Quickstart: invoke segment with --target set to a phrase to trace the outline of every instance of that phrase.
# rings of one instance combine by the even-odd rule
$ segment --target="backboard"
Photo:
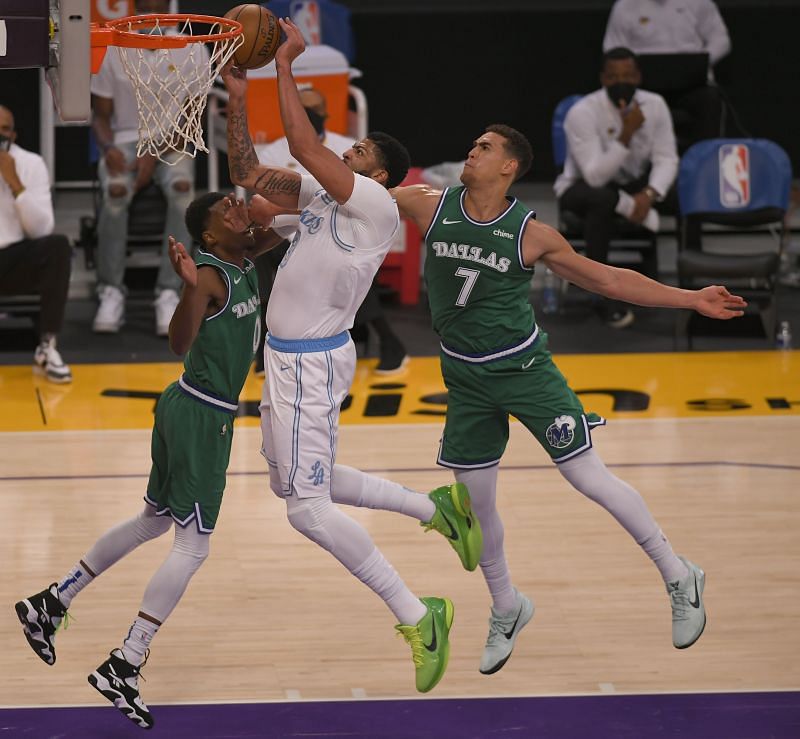
[[[90,0],[50,0],[51,35],[49,60],[45,74],[61,119],[66,122],[87,122],[90,118],[90,23],[91,13]]]

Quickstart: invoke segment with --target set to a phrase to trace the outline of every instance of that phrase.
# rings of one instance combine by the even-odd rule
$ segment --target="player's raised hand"
[[[225,212],[223,216],[223,220],[228,228],[237,233],[242,233],[248,229],[251,224],[251,220],[246,203],[241,199],[237,199],[235,195],[231,193],[225,200]]]
[[[707,317],[724,320],[736,317],[742,316],[747,303],[742,297],[731,294],[724,286],[710,286],[696,291],[697,301],[694,307],[696,311]]]
[[[278,19],[279,24],[285,36],[285,40],[281,43],[275,56],[276,63],[281,62],[290,64],[295,59],[305,50],[305,42],[299,28],[288,17]]]
[[[236,67],[232,58],[221,69],[220,73],[229,95],[236,97],[245,97],[247,89],[247,79],[246,70]]]
[[[183,244],[176,241],[173,236],[169,236],[169,257],[174,270],[187,286],[193,287],[197,287],[197,268],[195,262],[187,252]]]

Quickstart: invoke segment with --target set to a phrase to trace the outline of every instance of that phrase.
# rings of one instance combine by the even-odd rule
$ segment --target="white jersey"
[[[303,176],[298,206],[301,211],[293,227],[297,229],[291,244],[278,269],[267,308],[267,323],[271,336],[287,340],[313,339],[331,337],[352,327],[356,311],[363,301],[399,227],[399,214],[395,202],[384,187],[372,179],[356,174],[353,191],[349,200],[340,206],[311,176]]]

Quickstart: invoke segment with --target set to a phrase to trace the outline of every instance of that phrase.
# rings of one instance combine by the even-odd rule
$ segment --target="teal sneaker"
[[[416,689],[423,693],[428,692],[438,684],[445,672],[449,658],[449,632],[453,622],[454,610],[452,602],[448,598],[424,597],[420,599],[427,608],[427,614],[415,625],[407,625],[399,624],[394,627],[411,647],[413,660],[416,671]]]
[[[428,496],[435,504],[436,510],[431,520],[420,524],[426,531],[433,529],[445,536],[458,555],[464,568],[469,571],[475,570],[481,557],[483,544],[482,533],[479,521],[472,511],[468,489],[464,484],[456,483],[434,489]]]

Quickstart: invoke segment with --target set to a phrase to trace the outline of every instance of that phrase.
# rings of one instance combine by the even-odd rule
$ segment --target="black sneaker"
[[[55,594],[57,583],[53,583],[49,588],[16,603],[15,610],[22,625],[27,641],[36,654],[49,665],[53,665],[56,660],[54,645],[55,634],[62,621],[66,616],[67,610]]]
[[[380,350],[380,360],[374,370],[376,374],[386,375],[398,373],[404,370],[409,360],[405,347],[398,339],[387,339],[381,343]]]
[[[128,718],[142,728],[149,729],[154,725],[154,721],[148,708],[141,699],[138,687],[138,680],[141,668],[145,663],[149,654],[145,657],[145,661],[138,667],[131,664],[125,659],[120,649],[114,649],[107,660],[88,676],[88,682],[113,704]]]

